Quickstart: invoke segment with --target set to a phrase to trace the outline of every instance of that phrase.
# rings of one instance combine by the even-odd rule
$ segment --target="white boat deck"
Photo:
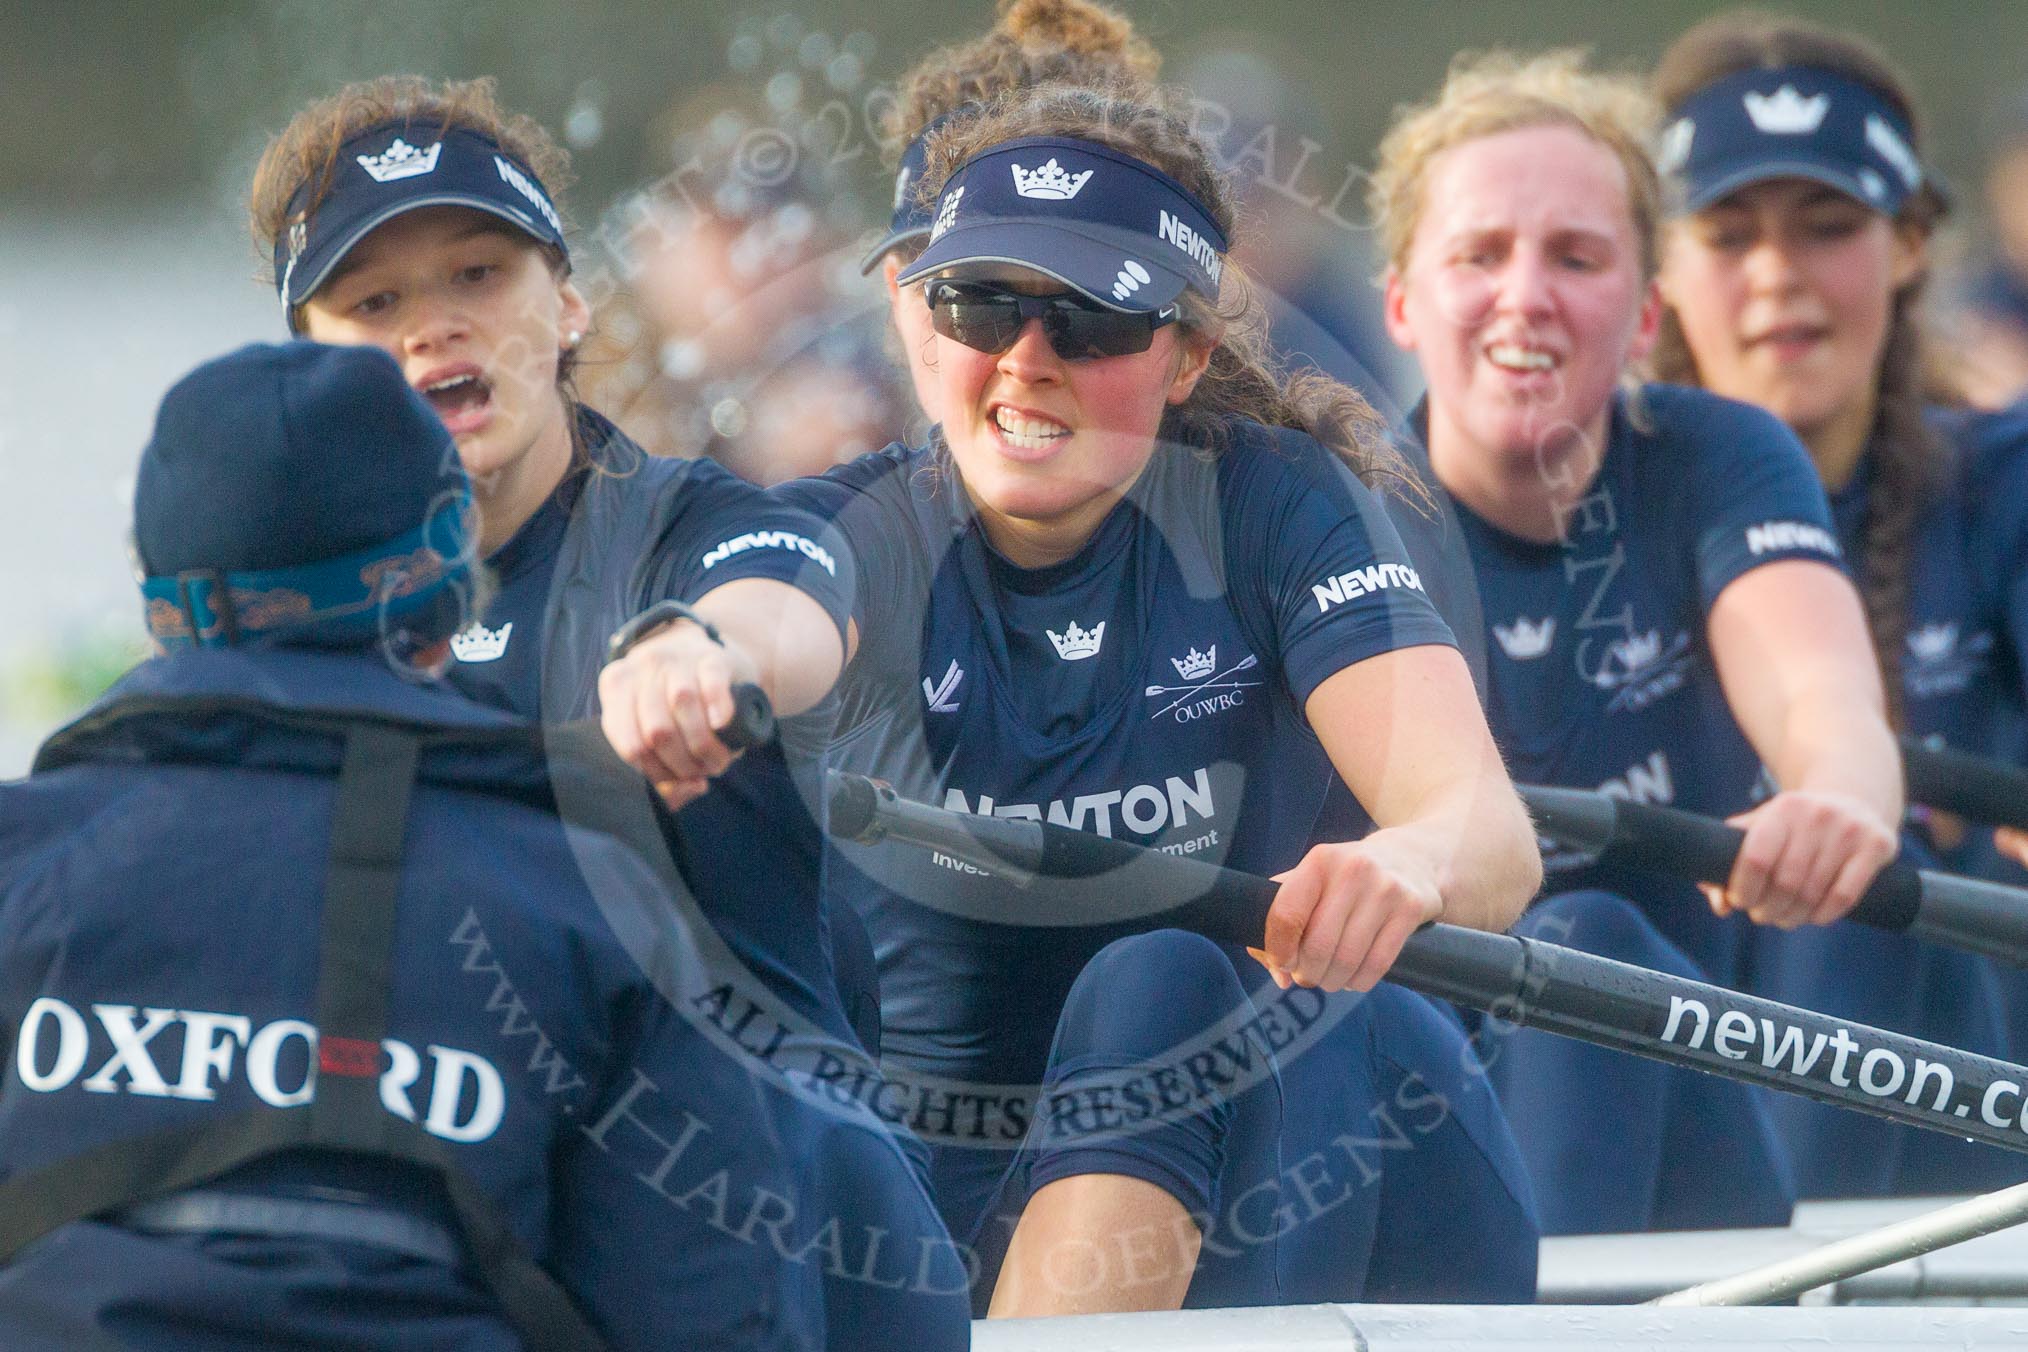
[[[2028,1345],[2028,1309],[1917,1307],[1912,1308],[1660,1309],[1646,1307],[1554,1306],[1316,1306],[985,1322],[974,1325],[975,1352],[1451,1352],[1545,1352],[1549,1349],[1653,1349],[1657,1352],[1798,1352],[1802,1349],[2019,1349]]]
[[[1935,1210],[1956,1198],[1804,1204],[1787,1229],[1564,1237],[1544,1240],[1541,1249],[1540,1305],[1519,1307],[1375,1305],[1329,1305],[975,1323],[974,1347],[981,1352],[1419,1352],[1618,1348],[1790,1352],[1800,1349],[2028,1348],[2028,1226],[2007,1230],[1883,1268],[1807,1294],[1798,1307],[1657,1309],[1640,1303],[1659,1295],[1796,1256],[1832,1241]]]

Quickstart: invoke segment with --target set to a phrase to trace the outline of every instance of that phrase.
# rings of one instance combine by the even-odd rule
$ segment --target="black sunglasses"
[[[996,355],[1007,351],[1017,340],[1028,320],[1040,318],[1047,341],[1061,360],[1075,362],[1147,352],[1155,330],[1180,318],[1180,307],[1172,305],[1158,312],[1124,312],[1108,309],[1074,293],[1031,296],[984,284],[933,280],[925,290],[934,331],[975,350]]]

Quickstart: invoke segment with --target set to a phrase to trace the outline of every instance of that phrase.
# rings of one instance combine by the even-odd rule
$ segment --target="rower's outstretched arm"
[[[1341,776],[1380,828],[1361,841],[1319,844],[1279,879],[1284,884],[1269,917],[1264,948],[1270,970],[1281,977],[1330,989],[1368,989],[1385,975],[1410,933],[1430,920],[1501,931],[1514,921],[1541,883],[1541,863],[1533,830],[1490,736],[1465,663],[1454,648],[1426,644],[1391,651],[1345,667],[1319,685],[1306,703],[1306,714]]]
[[[1748,833],[1730,879],[1713,904],[1722,912],[1741,910],[1757,921],[1786,927],[1829,923],[1846,915],[1881,868],[1894,857],[1904,804],[1901,760],[1886,718],[1879,673],[1857,593],[1844,575],[1825,563],[1796,559],[1767,564],[1737,577],[1717,596],[1707,620],[1710,646],[1725,694],[1739,725],[1783,791],[1734,822]]]
[[[600,673],[601,723],[617,754],[647,775],[672,809],[700,795],[737,755],[713,734],[733,719],[733,686],[747,681],[760,685],[780,714],[800,713],[824,697],[838,677],[846,653],[839,629],[817,601],[800,589],[775,579],[748,577],[720,585],[698,599],[693,611],[718,632],[715,640],[696,622],[679,619],[650,632]]]

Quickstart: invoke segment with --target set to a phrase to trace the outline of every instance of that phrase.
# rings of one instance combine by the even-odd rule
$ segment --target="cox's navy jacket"
[[[816,1092],[791,1049],[759,1042],[738,1022],[744,984],[662,860],[558,815],[599,773],[539,754],[540,738],[440,688],[410,685],[359,654],[237,649],[177,655],[140,666],[98,708],[49,742],[32,777],[0,786],[0,1184],[106,1142],[261,1108],[293,1113],[314,1097],[319,935],[340,741],[302,715],[343,711],[444,733],[425,748],[408,814],[378,1093],[385,1111],[415,1121],[501,1209],[513,1232],[614,1348],[867,1346],[904,1327],[919,1348],[965,1345],[964,1267],[894,1139],[851,1096]],[[35,1242],[0,1271],[0,1347],[16,1348],[295,1346],[511,1348],[523,1345],[467,1270],[347,1241],[238,1233],[157,1233],[115,1217],[73,1222]],[[210,1186],[240,1195],[354,1199],[441,1226],[449,1216],[436,1184],[409,1165],[299,1150],[245,1167]]]

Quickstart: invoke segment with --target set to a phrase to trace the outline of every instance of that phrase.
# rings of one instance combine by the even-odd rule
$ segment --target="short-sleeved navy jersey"
[[[1707,643],[1706,618],[1716,598],[1734,579],[1763,564],[1800,558],[1837,565],[1840,555],[1822,490],[1804,450],[1784,424],[1759,409],[1694,390],[1652,385],[1640,390],[1638,420],[1622,400],[1613,407],[1607,448],[1594,483],[1567,515],[1560,540],[1540,544],[1513,536],[1457,505],[1475,569],[1488,635],[1489,723],[1516,781],[1586,788],[1724,817],[1749,807],[1760,762],[1729,713]]]
[[[2023,746],[2024,672],[2028,672],[2028,406],[1997,414],[1960,409],[1930,411],[1930,424],[1946,441],[1951,464],[1941,489],[1919,517],[1911,540],[1909,621],[1900,658],[1903,707],[1910,733],[1971,751],[2017,757]],[[1864,535],[1873,484],[1864,460],[1857,475],[1830,499],[1840,538],[1855,567],[1864,554]]]
[[[556,724],[597,714],[597,681],[610,633],[659,599],[693,601],[726,582],[760,576],[794,585],[818,601],[843,630],[852,592],[852,558],[815,520],[710,462],[650,457],[598,414],[581,409],[578,424],[590,466],[573,474],[492,558],[502,586],[486,620],[453,641],[458,660],[448,678],[463,694],[530,719]],[[695,894],[734,951],[796,1014],[840,1038],[858,1039],[875,1002],[865,939],[853,917],[839,917],[821,907],[822,837],[778,745],[751,750],[674,818],[674,848]]]
[[[897,447],[775,491],[837,526],[860,563],[860,649],[845,676],[833,764],[892,780],[906,797],[1007,817],[1034,817],[1266,874],[1296,864],[1307,844],[1333,767],[1304,720],[1304,701],[1334,672],[1394,648],[1451,642],[1375,498],[1310,437],[1238,423],[1229,448],[1216,458],[1165,446],[1086,544],[1070,559],[1039,569],[1016,568],[989,545],[941,452]],[[842,849],[851,866],[827,868],[827,883],[866,914],[880,968],[884,1057],[917,1074],[1033,1086],[1070,982],[1132,911],[1132,881],[1112,878],[1085,892],[1053,887],[1047,898],[933,852],[898,843]],[[1018,1139],[1019,1124],[987,1122],[979,1138]]]
[[[592,560],[598,571],[618,574],[623,613],[605,632],[662,598],[693,601],[726,582],[754,576],[782,581],[811,594],[842,627],[853,589],[849,558],[824,546],[818,524],[710,461],[649,457],[596,412],[580,410],[580,430],[590,465],[571,473],[527,522],[486,561],[496,570],[499,589],[483,624],[458,637],[451,679],[463,694],[526,717],[559,721],[591,713],[590,693],[574,682],[567,689],[546,689],[545,643],[554,601],[573,599],[573,578],[558,586],[555,575],[574,516],[604,496],[640,497],[653,502],[652,512],[628,554]],[[603,634],[597,647],[572,661],[595,672],[604,660]]]

